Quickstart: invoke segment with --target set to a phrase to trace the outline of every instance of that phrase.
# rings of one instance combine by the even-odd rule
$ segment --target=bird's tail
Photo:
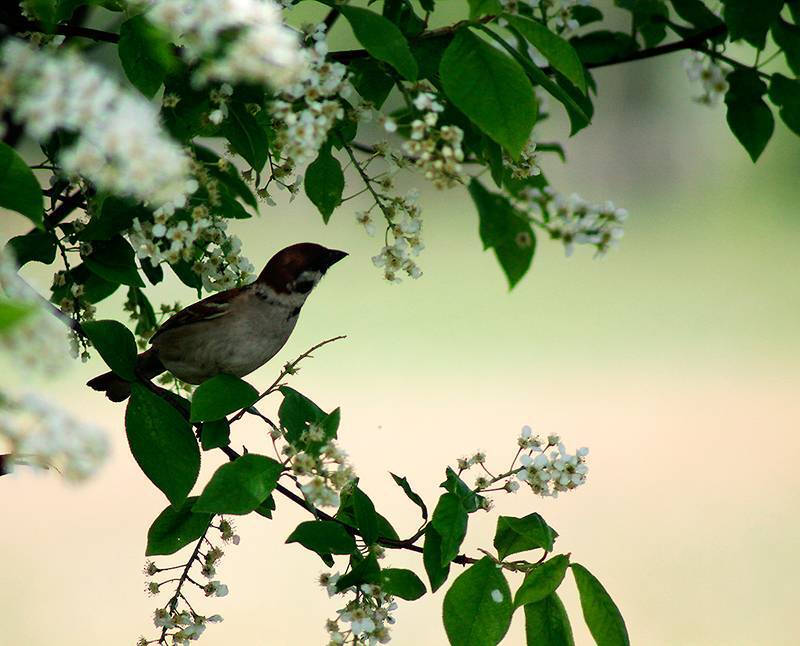
[[[96,377],[87,382],[87,386],[99,392],[103,392],[111,402],[122,402],[131,395],[131,383],[112,372],[107,372]],[[143,379],[151,379],[164,371],[165,368],[152,349],[138,355],[136,366],[137,375]]]

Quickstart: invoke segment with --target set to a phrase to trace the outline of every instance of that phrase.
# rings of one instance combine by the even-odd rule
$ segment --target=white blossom
[[[10,109],[18,120],[25,123],[27,134],[42,143],[59,129],[77,134],[77,138],[59,153],[59,162],[66,174],[85,177],[100,189],[114,194],[131,196],[155,206],[169,204],[181,207],[198,185],[190,175],[190,160],[178,145],[169,139],[159,123],[157,108],[142,97],[121,88],[103,69],[70,50],[60,50],[56,53],[36,50],[14,39],[7,41],[0,53],[0,108]]]

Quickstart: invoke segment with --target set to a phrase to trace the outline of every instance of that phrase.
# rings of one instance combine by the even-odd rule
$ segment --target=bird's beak
[[[349,255],[346,252],[338,250],[330,249],[327,252],[327,256],[326,260],[327,264],[327,269]]]

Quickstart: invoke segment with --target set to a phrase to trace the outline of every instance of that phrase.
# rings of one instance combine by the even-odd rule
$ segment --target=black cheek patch
[[[296,282],[293,287],[293,291],[305,294],[311,291],[315,284],[314,281],[308,280],[305,280]]]

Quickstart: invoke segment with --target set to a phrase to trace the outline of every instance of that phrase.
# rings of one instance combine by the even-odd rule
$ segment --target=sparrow
[[[308,296],[330,267],[348,255],[342,251],[329,249],[314,243],[298,243],[283,249],[273,256],[253,283],[214,294],[179,311],[160,326],[150,340],[152,347],[137,356],[136,373],[142,379],[151,379],[165,371],[190,384],[198,384],[220,373],[243,377],[265,364],[283,347],[295,327],[300,311]],[[130,396],[130,383],[111,371],[87,381],[88,386],[105,394],[111,401],[121,402]]]

